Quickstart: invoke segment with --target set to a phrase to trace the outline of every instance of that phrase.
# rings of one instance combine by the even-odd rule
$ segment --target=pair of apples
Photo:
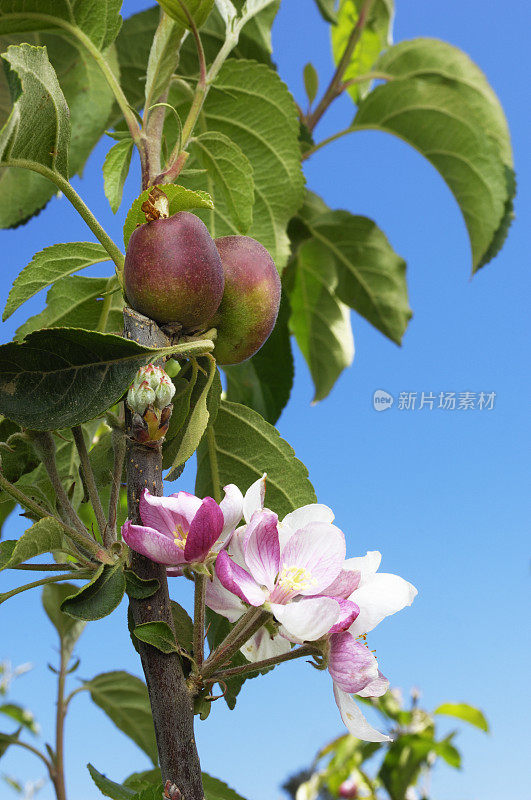
[[[216,328],[217,334],[213,354],[219,363],[225,365],[241,363],[257,352],[270,335],[277,317],[281,292],[280,279],[274,263],[266,249],[251,237],[235,235],[212,239],[205,224],[193,213],[182,211],[170,217],[146,222],[135,229],[129,241],[124,266],[125,294],[131,306],[159,324],[170,325],[189,333]]]

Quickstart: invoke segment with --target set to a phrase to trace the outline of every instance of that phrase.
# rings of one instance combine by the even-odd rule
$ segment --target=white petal
[[[214,575],[213,579],[207,581],[206,594],[206,605],[217,613],[225,617],[232,623],[236,622],[243,614],[246,609],[242,601],[234,594],[223,587],[218,577]]]
[[[326,634],[338,619],[340,612],[339,603],[332,598],[320,597],[318,598],[305,598],[284,605],[275,603],[270,604],[271,610],[278,621],[282,624],[288,635],[293,636],[295,641],[314,641]]]
[[[254,662],[285,654],[291,650],[291,643],[286,639],[279,635],[272,636],[264,627],[241,648],[242,653],[249,661]]]
[[[245,521],[249,522],[254,512],[263,510],[265,495],[266,487],[266,479],[267,475],[265,472],[262,477],[253,483],[248,489],[243,500],[243,513]]]
[[[391,741],[390,737],[378,731],[370,725],[357,705],[350,694],[346,693],[334,684],[334,694],[343,722],[351,734],[357,738],[365,741],[376,742],[382,742]]]
[[[380,551],[368,551],[366,555],[367,556],[347,559],[344,564],[343,569],[347,570],[358,571],[361,573],[361,577],[360,586],[373,575],[379,568],[382,557]]]
[[[243,548],[247,527],[246,524],[238,528],[234,533],[231,539],[228,547],[228,551],[232,559],[240,566],[245,569],[246,567]]]
[[[221,537],[223,541],[233,532],[243,516],[243,496],[238,487],[233,484],[230,484],[224,487],[225,496],[220,503],[220,507],[224,517],[224,525]]]
[[[334,513],[330,508],[322,504],[308,504],[286,515],[279,525],[279,536],[281,549],[285,546],[290,537],[298,530],[303,527],[312,522],[321,522],[332,523],[334,519]]]
[[[369,632],[386,617],[395,613],[407,606],[411,605],[417,593],[416,588],[399,576],[385,573],[376,573],[366,583],[361,585],[349,598],[360,607],[360,614],[349,629],[352,634],[356,636]]]

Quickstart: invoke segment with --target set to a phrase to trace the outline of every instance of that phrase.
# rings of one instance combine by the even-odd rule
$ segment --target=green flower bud
[[[188,28],[190,27],[188,17],[183,9],[183,5],[187,9],[195,24],[199,28],[203,25],[213,8],[214,4],[214,0],[183,0],[180,3],[179,0],[158,0],[159,4],[166,13],[173,19]]]
[[[148,406],[154,404],[156,399],[156,394],[153,388],[150,387],[148,382],[144,380],[136,387],[134,383],[129,389],[127,397],[127,404],[132,411],[142,416],[146,410]]]
[[[154,405],[158,409],[163,409],[170,404],[175,393],[175,386],[169,377],[163,372],[163,375],[156,390],[156,397]]]

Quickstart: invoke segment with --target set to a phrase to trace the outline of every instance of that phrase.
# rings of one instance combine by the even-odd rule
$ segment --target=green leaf
[[[335,7],[336,3],[335,0],[315,0],[316,4],[321,15],[324,20],[332,24],[337,24],[337,13]]]
[[[0,733],[0,760],[8,748],[12,744],[17,744],[21,730],[20,727],[15,734],[10,734]]]
[[[78,29],[93,42],[95,46],[102,50],[108,47],[117,36],[121,23],[119,12],[122,0],[100,0],[95,3],[73,3],[69,0],[0,0],[0,34],[6,34],[51,30],[75,37],[79,36]]]
[[[352,55],[348,66],[344,74],[344,81],[348,81],[364,75],[371,71],[381,52],[391,44],[392,36],[392,26],[394,11],[394,0],[377,0],[372,5],[367,22]],[[340,62],[346,48],[350,36],[359,19],[360,12],[365,0],[341,0],[339,7],[337,25],[331,28],[332,50],[336,65]],[[371,82],[365,81],[361,83],[356,83],[348,88],[348,92],[356,104],[370,89]]]
[[[87,767],[92,778],[97,787],[103,795],[112,799],[113,800],[129,800],[134,797],[135,793],[133,789],[128,788],[109,779],[104,775],[99,772],[89,763]]]
[[[126,591],[129,597],[132,597],[136,599],[145,599],[153,595],[160,587],[159,581],[156,579],[143,579],[138,576],[130,569],[125,569],[124,573],[126,581]]]
[[[280,438],[278,431],[253,410],[242,405],[222,400],[215,423],[208,430],[208,444],[203,442],[198,451],[198,468],[195,494],[202,496],[219,494],[219,487],[231,482],[244,491],[265,472],[267,472],[267,506],[279,514],[281,518],[295,509],[307,504],[316,502],[315,492],[309,480],[307,468],[298,460],[289,444]]]
[[[85,48],[79,49],[64,38],[53,33],[25,33],[25,42],[46,46],[49,60],[55,70],[70,112],[71,135],[69,153],[69,174],[80,174],[91,151],[105,130],[114,101],[114,96],[100,68]],[[57,192],[57,187],[41,175],[25,170],[7,168],[2,170],[0,176],[0,228],[22,224],[41,209]],[[5,76],[0,73],[0,125],[4,124],[11,110],[12,103]],[[12,43],[17,44],[20,37],[3,38],[2,50]]]
[[[209,194],[200,190],[193,191],[182,186],[173,184],[159,186],[158,188],[164,192],[168,198],[169,202],[169,215],[171,216],[180,211],[204,208],[213,208],[213,201]],[[138,225],[146,223],[146,217],[141,207],[150,194],[151,188],[148,188],[134,201],[128,213],[124,225],[123,232],[125,248],[127,245],[131,234]]]
[[[176,70],[179,59],[179,51],[184,32],[183,26],[177,23],[169,16],[165,14],[161,16],[160,22],[155,31],[147,63],[147,68],[145,88],[145,103],[146,109],[157,103],[167,87],[171,77]]]
[[[2,473],[7,480],[12,483],[16,483],[23,475],[33,470],[40,463],[32,444],[24,435],[19,427],[11,421],[4,418],[0,422],[0,441],[5,443],[7,448],[0,448],[0,456]]]
[[[144,682],[124,671],[115,671],[101,674],[84,684],[91,694],[93,702],[101,708],[121,731],[135,742],[149,757],[155,766],[158,762],[158,758],[153,723],[147,690]]]
[[[415,785],[422,767],[427,764],[429,754],[432,752],[435,743],[431,737],[424,737],[420,735],[403,735],[390,744],[379,771],[378,776],[390,796],[391,800],[405,800],[408,787]]]
[[[134,629],[134,635],[140,640],[154,647],[160,651],[166,654],[179,651],[174,635],[169,625],[163,621],[153,621],[136,625]]]
[[[48,617],[56,629],[60,639],[62,652],[67,663],[70,658],[76,643],[83,631],[86,623],[83,621],[75,619],[61,611],[61,605],[64,600],[79,591],[79,588],[73,584],[65,583],[49,584],[43,587],[42,598],[43,607]]]
[[[121,205],[124,184],[129,171],[132,154],[134,145],[132,139],[125,139],[120,141],[109,150],[106,156],[103,167],[104,191],[113,212],[116,213]]]
[[[317,96],[319,85],[319,79],[318,74],[314,66],[310,61],[305,66],[303,72],[303,76],[306,94],[307,94],[308,99],[310,107]]]
[[[290,327],[309,367],[315,388],[314,403],[324,399],[329,393],[343,370],[351,364],[354,356],[354,344],[350,320],[350,308],[337,297],[338,277],[335,256],[323,242],[313,239],[302,244],[297,254],[294,284],[290,295],[291,309]]]
[[[203,772],[202,775],[203,785],[205,796],[205,800],[242,800],[244,799],[224,782]]]
[[[204,122],[209,132],[216,131],[224,135],[239,147],[252,164],[255,191],[253,213],[253,224],[247,233],[267,247],[280,272],[286,263],[289,255],[289,242],[286,232],[287,223],[299,207],[303,199],[304,181],[300,164],[299,123],[295,104],[285,85],[274,71],[265,65],[247,61],[232,59],[226,62],[210,90],[203,109]],[[238,229],[231,219],[224,195],[213,186],[215,207],[214,211],[197,213],[206,223],[213,237],[239,233]],[[170,91],[170,100],[182,117],[186,112],[190,99],[177,93],[178,89]],[[209,190],[211,180],[209,175],[183,179],[184,184]],[[166,131],[169,139],[174,141],[178,135],[174,120],[167,116]]]
[[[0,705],[0,713],[12,719],[24,728],[25,728],[35,735],[39,734],[39,727],[32,712],[19,705],[10,703],[5,703]]]
[[[123,785],[136,791],[139,792],[151,786],[159,786],[161,783],[161,772],[158,768],[156,769],[133,773],[124,780]]]
[[[0,572],[11,559],[15,548],[17,544],[17,540],[5,540],[0,543]]]
[[[436,742],[433,749],[436,754],[441,757],[452,767],[456,769],[461,769],[461,755],[455,746],[451,742],[451,735],[440,742]]]
[[[191,653],[193,649],[193,622],[185,609],[176,602],[171,599],[171,607],[177,642],[179,643],[180,647]]]
[[[15,280],[9,294],[3,316],[3,322],[21,305],[42,289],[86,267],[109,260],[109,255],[101,244],[88,242],[73,242],[62,244],[55,244],[35,254],[30,262],[21,272]]]
[[[213,403],[216,408],[221,394],[221,384],[214,359],[203,359],[206,369],[199,371],[190,396],[190,412],[185,422],[177,433],[163,448],[163,469],[170,468],[167,479],[171,480],[172,476],[177,477],[176,472],[196,451],[202,439],[211,417],[209,405]]]
[[[238,145],[226,136],[218,131],[209,131],[198,136],[193,142],[192,149],[198,152],[199,160],[216,186],[224,195],[226,206],[231,218],[239,233],[245,234],[252,224],[254,196],[253,167]]]
[[[123,297],[116,277],[106,278],[98,278],[74,276],[58,280],[49,291],[46,299],[47,305],[43,311],[29,319],[16,330],[15,339],[21,341],[34,331],[43,328],[67,327],[73,326],[87,330],[97,330],[102,326],[107,332],[120,333],[123,329]],[[104,307],[104,298],[111,293],[110,308]]]
[[[57,551],[61,551],[64,543],[64,531],[60,524],[54,519],[50,517],[46,517],[34,524],[23,534],[17,542],[9,559],[2,566],[0,563],[0,570],[12,567],[29,560],[40,554]]]
[[[460,719],[486,732],[490,731],[488,722],[481,710],[468,704],[462,703],[445,703],[435,708],[434,714],[445,715]]]
[[[514,175],[507,161],[507,142],[502,148],[499,113],[493,112],[492,96],[479,87],[478,69],[473,65],[467,72],[465,55],[459,64],[448,68],[449,73],[457,72],[458,78],[450,79],[443,69],[431,69],[392,79],[388,84],[377,87],[361,102],[353,124],[353,130],[376,129],[395,134],[416,148],[439,172],[453,193],[463,215],[471,243],[473,272],[484,265],[500,248],[510,223],[514,190]],[[376,65],[393,69],[392,55],[394,48]],[[463,90],[463,84],[469,77],[472,85]],[[403,59],[398,59],[399,69]]]
[[[157,6],[136,14],[125,19],[116,41],[116,48],[118,56],[120,77],[120,83],[132,107],[138,108],[144,103],[146,84],[146,70],[155,33],[160,17],[160,10]],[[118,111],[117,118],[122,116]]]
[[[258,412],[268,423],[275,424],[289,399],[293,382],[294,373],[293,358],[288,323],[290,312],[288,299],[283,294],[277,320],[274,330],[262,348],[250,359],[240,364],[223,368],[227,378],[226,398],[231,401],[246,405]]]
[[[63,612],[77,619],[86,621],[99,620],[110,614],[120,603],[125,592],[125,579],[122,564],[115,565],[104,565],[100,567],[90,582],[63,601],[60,607]]]
[[[24,427],[40,430],[55,430],[76,425],[94,418],[108,409],[119,400],[131,383],[139,367],[160,357],[178,351],[192,354],[203,349],[194,344],[158,349],[147,348],[120,336],[69,328],[56,328],[32,332],[22,343],[9,343],[0,347],[0,412]]]
[[[70,129],[69,110],[55,73],[48,59],[46,48],[23,44],[18,46],[10,46],[2,56],[6,69],[13,105],[10,115],[0,133],[0,166],[16,166],[42,171],[47,175],[69,179],[68,152],[70,140]]]

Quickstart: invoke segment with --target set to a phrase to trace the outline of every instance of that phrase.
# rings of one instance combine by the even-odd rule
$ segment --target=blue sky
[[[413,607],[386,621],[369,638],[393,686],[420,687],[428,708],[450,699],[470,702],[483,708],[493,728],[490,736],[464,728],[457,740],[464,753],[464,769],[458,773],[443,766],[437,771],[432,794],[440,800],[494,800],[510,792],[512,800],[529,797],[525,749],[529,715],[522,677],[529,673],[529,559],[528,546],[529,494],[528,339],[529,244],[525,223],[531,211],[527,103],[529,13],[526,4],[514,2],[501,13],[498,5],[452,0],[443,4],[399,2],[394,40],[433,35],[461,47],[483,68],[505,107],[513,137],[518,178],[517,218],[502,254],[470,281],[470,253],[465,227],[450,192],[429,164],[402,142],[370,131],[343,139],[317,155],[306,166],[307,183],[334,208],[342,208],[374,218],[407,262],[411,305],[415,313],[400,350],[358,317],[353,317],[357,358],[326,401],[311,408],[312,388],[304,362],[297,357],[294,395],[278,426],[308,468],[320,501],[333,507],[352,556],[375,548],[383,552],[383,569],[403,575],[420,589]],[[217,702],[208,720],[196,727],[205,770],[228,781],[249,800],[280,798],[279,784],[291,773],[310,762],[320,745],[343,731],[332,697],[329,677],[297,662],[247,684],[234,713]],[[12,696],[33,708],[47,736],[52,736],[54,677],[45,664],[55,659],[54,634],[41,609],[38,593],[27,593],[2,606],[2,658],[36,664],[33,672],[17,681]],[[148,766],[145,756],[108,723],[83,693],[74,700],[67,724],[67,777],[70,796],[90,800],[98,796],[84,767],[87,761],[116,779]],[[274,32],[275,55],[282,76],[302,103],[302,67],[311,58],[324,82],[331,71],[327,31],[310,0],[284,0]],[[35,252],[59,239],[82,240],[91,236],[63,199],[54,202],[26,227],[2,233],[3,271],[0,299],[3,305],[13,278]],[[82,678],[113,669],[140,670],[126,630],[124,604],[113,616],[88,627],[79,645]],[[496,392],[495,409],[482,411],[404,410],[373,411],[372,396],[377,388],[391,392]],[[108,144],[95,151],[77,187],[118,242],[127,205],[137,194],[135,175],[128,182],[123,210],[114,218],[103,197],[100,167]],[[2,771],[28,778],[40,776],[40,763],[14,747],[2,761]],[[353,114],[348,99],[338,101],[319,130],[324,136],[345,126]],[[3,326],[2,341],[8,341],[25,316],[43,307],[39,296]],[[173,583],[174,598],[188,604],[189,583]],[[123,5],[126,15],[149,5],[131,0]],[[11,539],[23,529],[15,517],[5,533]],[[180,486],[193,486],[193,469],[188,467]],[[47,800],[53,796],[48,786],[39,796]]]

